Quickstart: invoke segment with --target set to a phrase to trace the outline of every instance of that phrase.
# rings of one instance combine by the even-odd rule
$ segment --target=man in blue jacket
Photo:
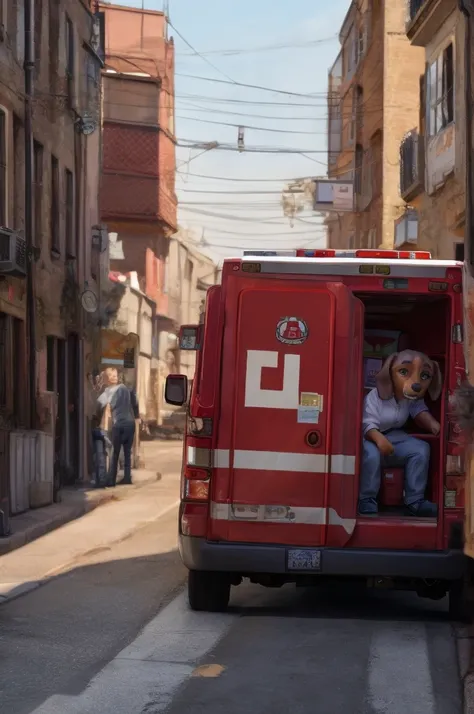
[[[135,392],[119,381],[117,368],[110,368],[106,370],[107,386],[98,399],[99,406],[102,410],[109,404],[111,408],[112,424],[112,444],[113,450],[108,477],[108,486],[115,486],[116,482],[120,453],[122,446],[124,451],[124,476],[122,484],[132,484],[131,471],[131,458],[135,432],[135,420],[139,419],[139,409],[138,402]]]

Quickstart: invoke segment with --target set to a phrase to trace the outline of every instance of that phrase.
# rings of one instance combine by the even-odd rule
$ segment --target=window
[[[356,45],[357,41],[356,34],[354,26],[352,26],[347,36],[344,48],[344,74],[346,78],[352,76],[356,66]]]
[[[57,341],[55,337],[51,336],[47,336],[46,340],[47,348],[46,378],[46,385],[47,391],[56,392],[56,375],[57,353]]]
[[[7,117],[5,111],[0,109],[0,226],[7,226]]]
[[[457,261],[464,262],[464,244],[463,242],[461,243],[455,243],[454,249],[455,248],[454,254],[455,252],[455,260]]]
[[[66,17],[66,39],[65,37],[66,45],[66,73],[69,78],[73,78],[74,74],[74,28],[72,22],[69,17]]]
[[[363,123],[363,117],[364,95],[362,86],[357,86],[354,93],[355,111],[356,128],[356,132],[358,132],[362,129]]]
[[[98,19],[99,27],[99,45],[98,54],[103,61],[105,58],[105,12],[101,11],[95,14]]]
[[[4,31],[0,35],[0,41],[3,41],[5,38],[5,33],[7,25],[7,0],[0,0],[0,28]]]
[[[432,64],[428,66],[427,79],[427,119],[429,136],[433,136],[438,133],[454,120],[454,68],[453,45],[452,43],[446,47]]]
[[[22,225],[24,208],[24,143],[25,139],[23,123],[21,119],[17,114],[13,114],[13,144],[12,161],[7,171],[7,184],[10,179],[13,187],[13,196],[12,211],[8,213],[8,219],[12,228],[17,228]]]
[[[12,353],[12,383],[13,387],[12,392],[12,411],[16,425],[22,424],[25,415],[24,410],[25,403],[24,392],[25,347],[24,332],[24,324],[22,320],[15,318],[11,318],[12,341],[11,345]]]
[[[8,370],[8,322],[9,316],[4,313],[0,313],[0,410],[6,410],[8,405],[7,394],[7,388],[8,380],[7,376]]]
[[[34,203],[34,243],[36,247],[40,248],[42,243],[43,223],[43,146],[38,142],[34,140],[33,159]]]
[[[66,66],[67,90],[70,108],[73,102],[74,88],[75,62],[74,33],[74,28],[71,19],[66,16]]]
[[[67,169],[65,171],[65,219],[66,241],[66,253],[68,258],[76,258],[76,234],[75,227],[74,204],[74,182],[73,173]]]
[[[372,196],[374,197],[379,195],[382,189],[383,175],[382,157],[383,155],[382,149],[383,143],[383,135],[381,130],[379,130],[371,137],[371,147],[372,169],[371,173],[372,177]]]
[[[364,154],[363,161],[362,184],[362,188],[361,192],[365,200],[365,205],[368,205],[372,199],[373,195],[372,193],[373,181],[373,157],[371,147]]]
[[[59,203],[60,197],[59,174],[59,164],[57,158],[51,155],[51,213],[50,218],[51,246],[51,250],[56,257],[59,257],[61,253],[60,244],[60,220]]]
[[[34,33],[35,55],[35,77],[40,78],[41,68],[42,40],[43,18],[43,9],[41,0],[36,0],[34,8]]]
[[[354,191],[356,194],[360,194],[362,190],[362,179],[363,161],[364,153],[363,149],[361,145],[357,145],[355,152],[355,166],[354,187]]]

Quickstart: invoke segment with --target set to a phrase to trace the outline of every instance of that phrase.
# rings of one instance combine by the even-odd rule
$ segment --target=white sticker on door
[[[245,407],[251,407],[281,409],[297,409],[299,405],[300,356],[291,354],[281,355],[276,351],[248,350],[247,355],[245,390]],[[282,390],[262,389],[261,385],[263,368],[279,368],[279,356],[283,361],[283,369]]]
[[[297,422],[305,424],[318,424],[319,420],[319,409],[315,407],[311,406],[306,406],[298,405],[298,411]]]

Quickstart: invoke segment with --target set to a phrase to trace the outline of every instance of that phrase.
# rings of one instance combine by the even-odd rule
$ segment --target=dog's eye
[[[404,377],[408,375],[408,370],[405,368],[403,368],[399,370],[399,374]]]
[[[426,372],[422,372],[420,376],[421,376],[421,379],[425,381],[431,379],[432,377],[432,375],[430,373]]]

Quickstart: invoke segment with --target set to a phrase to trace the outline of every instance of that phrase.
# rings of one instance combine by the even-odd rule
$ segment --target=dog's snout
[[[411,386],[411,390],[412,388],[413,392],[417,393],[421,392],[422,388],[421,384],[419,383],[414,383]]]

